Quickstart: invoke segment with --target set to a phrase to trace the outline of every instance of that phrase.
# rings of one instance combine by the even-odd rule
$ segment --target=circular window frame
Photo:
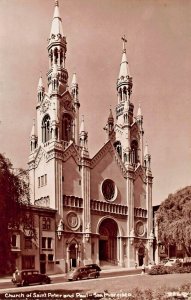
[[[101,188],[99,189],[101,189],[101,193],[105,201],[110,202],[114,202],[116,199],[118,194],[118,190],[116,185],[114,181],[113,180],[109,178],[105,178],[102,182],[101,184]],[[104,196],[103,189],[103,184],[104,184],[106,180],[108,180],[113,181],[111,182],[115,185],[114,186],[115,189],[113,198],[109,199],[108,199]]]
[[[144,236],[146,231],[144,222],[140,220],[136,222],[135,228],[137,236],[141,236],[140,237]],[[140,233],[138,228],[139,224],[143,226],[143,233]]]
[[[66,216],[67,224],[70,229],[75,231],[76,230],[79,228],[81,223],[80,220],[79,216],[75,213],[77,212],[71,211],[69,211]],[[72,226],[70,221],[69,220],[69,219],[71,215],[74,215],[76,217],[77,223],[76,225]]]

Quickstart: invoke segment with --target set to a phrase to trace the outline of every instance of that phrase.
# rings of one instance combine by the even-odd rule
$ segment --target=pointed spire
[[[71,86],[75,86],[79,83],[77,83],[77,78],[76,73],[73,73],[72,82],[71,81]]]
[[[108,118],[108,122],[109,124],[114,122],[114,118],[113,115],[112,110],[110,107],[109,117]]]
[[[142,116],[141,107],[140,103],[138,109],[137,113],[137,117],[140,116]]]
[[[82,119],[80,129],[80,133],[85,132],[85,126],[84,119],[84,115],[82,115]]]
[[[33,119],[33,123],[31,133],[31,135],[29,136],[34,137],[36,135],[35,132],[35,119]]]
[[[146,142],[144,153],[145,158],[147,155],[149,155],[149,153],[148,144]]]
[[[43,84],[42,75],[41,75],[39,79],[37,90],[37,100],[39,104],[42,100],[43,100],[44,96],[45,89]]]
[[[125,77],[129,76],[130,72],[129,74],[129,69],[126,53],[126,48],[125,44],[127,41],[125,37],[126,36],[122,37],[123,45],[122,59],[121,62],[120,66],[119,77],[118,76],[119,80],[121,77]]]
[[[84,117],[85,116],[82,116],[82,120],[80,128],[80,146],[87,150],[88,134],[89,133],[85,130]],[[83,155],[87,156],[89,155],[87,151],[85,151]]]
[[[55,0],[55,5],[53,19],[51,29],[50,35],[50,39],[55,37],[55,36],[59,35],[63,36],[62,20],[60,16],[59,9],[59,5],[58,0]]]
[[[42,74],[39,79],[38,85],[38,89],[44,88],[42,77]]]

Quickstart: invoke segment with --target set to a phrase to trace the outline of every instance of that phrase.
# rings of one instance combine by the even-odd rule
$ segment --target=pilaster
[[[82,154],[83,156],[81,162],[82,167],[81,168],[82,184],[82,188],[83,208],[83,243],[84,257],[83,255],[84,260],[84,264],[91,263],[91,226],[90,197],[90,165],[89,158],[85,157],[85,154],[87,154],[85,148],[82,151],[86,152]]]

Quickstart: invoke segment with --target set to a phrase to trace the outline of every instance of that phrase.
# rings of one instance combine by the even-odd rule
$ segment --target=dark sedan
[[[49,284],[51,281],[50,277],[45,274],[38,273],[40,272],[36,270],[20,270],[22,271],[16,270],[13,274],[12,282],[17,286],[26,286],[32,284]]]

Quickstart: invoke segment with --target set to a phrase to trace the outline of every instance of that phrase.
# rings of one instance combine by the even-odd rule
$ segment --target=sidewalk
[[[105,268],[103,267],[101,271],[101,274],[105,273],[116,272],[120,272],[133,270],[136,268],[131,268],[119,267],[111,268],[107,267]],[[11,282],[12,276],[7,276],[3,277],[0,277],[0,283],[2,283]],[[66,273],[60,273],[58,274],[47,275],[51,278],[62,277],[64,277],[66,276]],[[142,268],[138,267],[137,270],[138,270]]]

